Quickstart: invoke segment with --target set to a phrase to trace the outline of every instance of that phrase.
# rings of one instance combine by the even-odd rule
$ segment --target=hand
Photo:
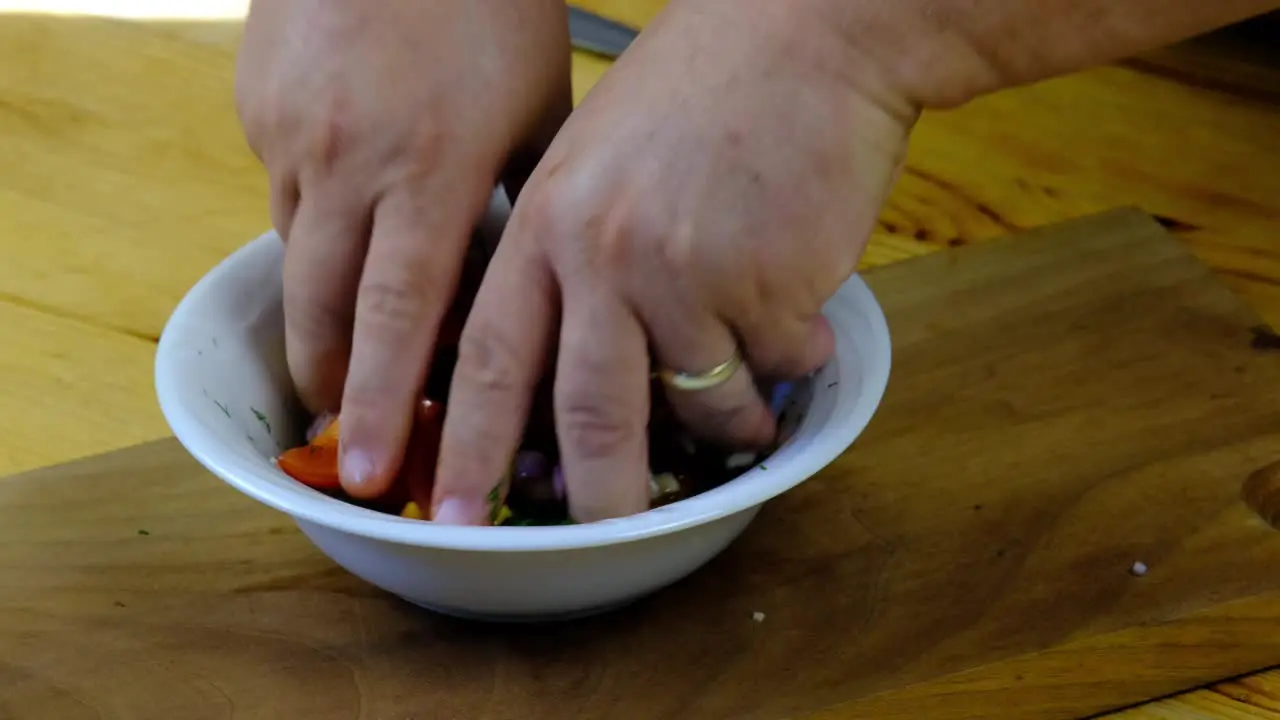
[[[638,513],[648,507],[647,427],[652,365],[701,373],[728,359],[739,345],[747,363],[727,383],[706,391],[666,393],[687,426],[711,439],[743,445],[764,445],[775,437],[775,421],[756,389],[755,380],[797,378],[821,366],[833,352],[832,333],[819,311],[855,269],[900,162],[914,114],[912,104],[897,99],[818,16],[802,19],[791,3],[752,3],[749,13],[734,0],[675,3],[651,26],[569,119],[530,179],[486,274],[463,332],[447,413],[433,503],[437,522],[484,525],[489,512],[486,496],[504,474],[524,428],[536,386],[554,355],[554,409],[571,515],[580,522]]]
[[[365,499],[385,492],[399,468],[442,319],[451,303],[472,231],[499,181],[517,189],[572,107],[566,8],[562,0],[254,0],[238,67],[237,104],[248,141],[270,173],[272,222],[287,244],[283,278],[288,364],[302,401],[314,412],[342,410],[341,479],[346,492]]]

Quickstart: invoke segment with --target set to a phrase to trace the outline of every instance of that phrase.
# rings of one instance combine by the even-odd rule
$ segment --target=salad
[[[414,519],[428,519],[434,473],[446,410],[445,403],[457,358],[457,344],[486,263],[473,255],[468,261],[458,295],[443,324],[437,346],[437,352],[416,414],[402,467],[389,492],[374,500],[355,499],[341,489],[338,468],[339,417],[327,414],[314,418],[306,442],[281,453],[276,459],[277,466],[291,478],[318,491],[359,506]],[[573,524],[569,514],[554,427],[550,385],[544,385],[535,401],[520,449],[516,453],[506,478],[496,486],[490,496],[492,525],[527,526]],[[744,452],[700,442],[684,430],[669,405],[664,402],[663,388],[655,383],[649,426],[650,498],[651,508],[673,503],[724,484],[754,466],[768,451]],[[790,384],[762,389],[778,413],[790,390]]]
[[[338,470],[338,441],[341,424],[340,417],[320,417],[307,443],[287,450],[277,457],[277,466],[296,481],[336,498],[371,509],[415,519],[426,519],[431,499],[432,481],[445,415],[445,404],[426,396],[419,403],[404,463],[390,491],[373,501],[353,498],[342,491]],[[666,505],[719,486],[753,467],[764,453],[733,451],[699,442],[684,431],[665,403],[656,403],[649,427],[651,474],[649,484],[651,508]],[[494,525],[521,526],[570,524],[563,474],[559,465],[552,418],[542,413],[534,416],[504,481],[497,485],[489,498],[492,509],[490,520]]]

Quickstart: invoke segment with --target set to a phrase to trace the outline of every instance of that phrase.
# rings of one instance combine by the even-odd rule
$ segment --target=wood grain
[[[231,101],[232,67],[240,33],[239,22],[136,22],[0,13],[0,243],[0,389],[1,473],[33,468],[167,434],[150,387],[152,344],[170,310],[193,280],[231,250],[266,227],[265,180],[240,138]],[[909,169],[886,208],[865,262],[869,268],[1124,204],[1138,205],[1162,217],[1190,247],[1274,325],[1280,318],[1280,107],[1270,90],[1280,86],[1274,51],[1238,50],[1246,40],[1228,32],[1205,46],[1178,48],[1132,64],[1101,68],[995,96],[957,111],[927,115],[913,140]],[[1279,717],[1280,674],[1259,676],[1150,706],[1132,717],[1188,718]],[[662,9],[662,0],[588,0],[582,5],[642,25]],[[584,55],[574,59],[575,94],[580,99],[607,69],[607,63]]]
[[[895,332],[895,376],[880,412],[856,447],[814,479],[770,504],[742,540],[701,572],[635,607],[594,620],[541,627],[477,626],[412,610],[334,567],[286,519],[215,481],[171,439],[0,482],[0,672],[0,717],[27,720],[93,718],[427,718],[844,720],[849,718],[1055,720],[1086,715],[1280,661],[1280,574],[1280,536],[1240,498],[1245,479],[1280,460],[1280,362],[1253,342],[1258,318],[1150,218],[1130,210],[880,269],[868,275]]]

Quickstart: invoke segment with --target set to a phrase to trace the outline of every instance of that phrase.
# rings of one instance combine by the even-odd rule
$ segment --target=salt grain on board
[[[754,611],[752,617],[755,622],[760,623],[764,621],[765,617],[765,613],[758,611]]]
[[[1130,570],[1131,574],[1137,577],[1142,577],[1146,575],[1148,571],[1147,565],[1141,561],[1135,561]]]

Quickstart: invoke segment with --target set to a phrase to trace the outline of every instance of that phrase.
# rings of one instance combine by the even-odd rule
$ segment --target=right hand
[[[568,24],[564,0],[253,0],[237,71],[237,107],[249,143],[270,174],[272,223],[287,243],[283,276],[288,366],[303,403],[314,413],[342,410],[341,471],[343,488],[354,497],[374,498],[388,489],[400,466],[442,320],[451,305],[472,233],[499,181],[516,192],[572,108]]]

